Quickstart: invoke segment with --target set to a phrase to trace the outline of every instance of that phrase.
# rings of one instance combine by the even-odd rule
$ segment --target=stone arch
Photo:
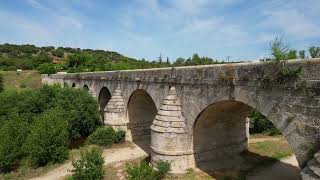
[[[248,141],[246,126],[246,119],[251,109],[251,107],[247,105],[240,102],[234,101],[222,101],[215,103],[208,106],[199,114],[194,124],[193,133],[193,149],[195,161],[195,165],[201,169],[207,169],[210,163],[210,168],[227,168],[220,164],[224,161],[224,157],[231,157],[240,153],[247,149],[247,139]],[[219,166],[211,163],[216,161],[219,162]],[[226,166],[230,166],[227,163]]]
[[[74,84],[73,82],[72,87],[75,88],[76,86],[75,82]]]
[[[146,152],[150,153],[151,134],[151,130],[150,127],[157,113],[157,109],[153,99],[152,98],[146,91],[141,89],[136,89],[131,95],[127,104],[127,116],[129,121],[128,125],[128,129],[132,140],[135,143]]]
[[[98,99],[99,105],[100,112],[101,110],[102,112],[105,108],[107,104],[111,98],[111,94],[108,88],[106,87],[102,87],[99,93]]]
[[[259,110],[259,107],[254,107],[246,103],[235,100],[222,100],[211,104],[204,108],[198,115],[193,125],[193,131],[192,146],[194,154],[195,166],[206,171],[208,167],[213,168],[231,168],[237,160],[239,154],[248,148],[248,127],[246,123],[249,112],[253,109],[256,109],[269,119],[280,131],[284,136],[290,146],[294,151],[298,161],[299,161],[299,150],[296,145],[297,142],[293,141],[291,136],[295,136],[297,138],[294,131],[288,134],[285,129],[282,129],[280,125],[281,121],[275,121],[274,117],[280,117],[271,112],[267,114]],[[223,160],[223,158],[232,159],[231,163],[227,161]],[[220,163],[219,164],[211,163],[215,161]]]
[[[84,90],[89,91],[89,89],[88,85],[85,84],[83,87]]]

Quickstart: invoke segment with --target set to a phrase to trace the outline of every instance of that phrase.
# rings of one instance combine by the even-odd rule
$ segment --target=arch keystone
[[[189,137],[186,131],[185,117],[182,115],[180,102],[176,91],[174,87],[171,87],[168,95],[164,100],[151,126],[151,163],[155,164],[157,161],[162,160],[167,161],[171,163],[171,169],[172,173],[184,173],[186,169],[190,168],[190,160],[192,153],[188,147],[188,141]]]

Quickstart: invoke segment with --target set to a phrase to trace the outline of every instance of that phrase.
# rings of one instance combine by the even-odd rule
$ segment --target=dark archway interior
[[[154,103],[154,102],[149,94],[143,90],[136,90],[131,96],[128,103],[128,111],[129,123],[128,127],[131,132],[133,142],[136,144],[145,151],[145,152],[150,153],[151,136],[151,132],[150,127],[157,113],[157,109]]]
[[[196,167],[218,179],[217,172],[225,171],[234,172],[243,172],[257,168],[259,163],[273,163],[277,161],[276,159],[247,151],[248,145],[248,127],[246,124],[248,115],[253,108],[250,106],[240,102],[229,100],[231,101],[223,101],[210,105],[203,110],[197,118],[194,125],[193,136],[193,146],[195,162]],[[295,172],[298,168],[291,165],[279,162],[284,169],[289,169]]]
[[[98,98],[100,111],[101,112],[102,120],[104,120],[104,115],[103,113],[105,108],[107,104],[111,98],[111,94],[109,90],[107,89],[109,88],[103,87],[100,91]]]
[[[196,166],[199,167],[208,167],[207,163],[210,163],[217,160],[221,161],[221,158],[228,157],[238,154],[245,150],[247,146],[246,123],[246,118],[251,108],[248,106],[239,102],[231,101],[222,101],[209,106],[199,115],[197,119],[194,127],[193,144],[195,156]]]
[[[76,87],[75,83],[73,83],[72,86],[73,88]]]
[[[86,85],[84,85],[83,89],[87,91],[89,91],[89,87]]]

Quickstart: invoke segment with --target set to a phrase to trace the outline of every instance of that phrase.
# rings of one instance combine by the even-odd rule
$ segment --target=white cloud
[[[40,8],[41,9],[45,7],[43,6],[36,0],[26,0],[26,2],[30,4],[32,6],[36,8]]]
[[[308,18],[306,16],[303,12],[299,12],[298,10],[294,9],[285,9],[281,10],[271,11],[265,12],[268,17],[265,23],[264,23],[266,28],[268,27],[277,28],[281,29],[284,33],[293,37],[298,38],[315,37],[319,37],[320,35],[320,23],[315,22]]]

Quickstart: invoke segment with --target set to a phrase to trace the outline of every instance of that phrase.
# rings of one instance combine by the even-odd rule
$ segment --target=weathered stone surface
[[[151,126],[151,130],[159,132],[168,133],[185,133],[184,129],[186,125],[185,124],[185,120],[183,116],[182,117],[181,107],[178,105],[173,106],[169,106],[165,104],[163,104],[160,108],[158,112],[158,114],[155,118],[152,125]],[[165,101],[171,102],[174,104],[180,104],[177,95],[176,91],[174,87],[171,87],[168,96],[166,96]]]
[[[309,161],[308,164],[309,169],[320,178],[320,164],[314,159],[313,159]]]
[[[104,123],[107,125],[109,125],[116,129],[128,130],[127,129],[127,122],[125,118],[125,108],[123,99],[121,93],[121,89],[119,85],[118,85],[113,94],[111,98],[107,104],[104,110]]]
[[[319,180],[320,178],[320,177],[319,177],[315,174],[308,168],[304,168],[301,172],[300,174],[302,179],[305,180]]]
[[[89,88],[89,94],[96,98],[96,89],[95,82],[93,82],[91,86]]]
[[[70,88],[73,84],[79,88],[89,85],[90,92],[99,99],[102,89],[117,89],[118,84],[122,88],[120,95],[118,89],[112,93],[113,99],[109,102],[122,102],[107,105],[117,115],[123,108],[122,121],[130,123],[130,119],[137,119],[131,124],[135,135],[141,137],[150,136],[150,125],[154,118],[155,137],[159,137],[158,142],[162,143],[172,136],[160,136],[164,134],[174,134],[172,131],[181,132],[180,122],[176,124],[172,123],[181,121],[180,111],[183,116],[185,125],[183,128],[185,139],[179,139],[184,143],[184,147],[187,152],[202,150],[203,154],[188,155],[188,163],[183,167],[192,167],[192,160],[196,155],[200,159],[206,159],[206,148],[211,151],[214,147],[231,150],[236,153],[245,148],[247,137],[245,119],[250,108],[255,108],[266,116],[283,134],[294,151],[300,166],[306,165],[308,158],[308,147],[312,144],[320,147],[320,64],[320,59],[304,59],[285,62],[280,66],[290,69],[303,68],[297,79],[284,79],[276,71],[279,67],[272,62],[260,62],[214,65],[151,69],[67,74],[42,75],[42,82],[49,84],[67,84]],[[132,99],[132,95],[138,91],[142,91],[148,95],[138,94]],[[163,155],[155,155],[153,159],[168,158]],[[168,93],[171,86],[175,86],[175,92]],[[138,108],[132,108],[132,113],[128,108],[131,103]],[[180,162],[186,162],[179,157],[175,159]],[[207,108],[210,109],[207,115],[203,116]],[[195,142],[194,137],[204,140]],[[218,156],[220,152],[212,151]],[[211,123],[210,118],[217,123]],[[142,106],[144,102],[148,107]],[[175,101],[175,96],[180,97]],[[319,160],[318,155],[315,159]],[[168,152],[164,150],[160,152]]]

